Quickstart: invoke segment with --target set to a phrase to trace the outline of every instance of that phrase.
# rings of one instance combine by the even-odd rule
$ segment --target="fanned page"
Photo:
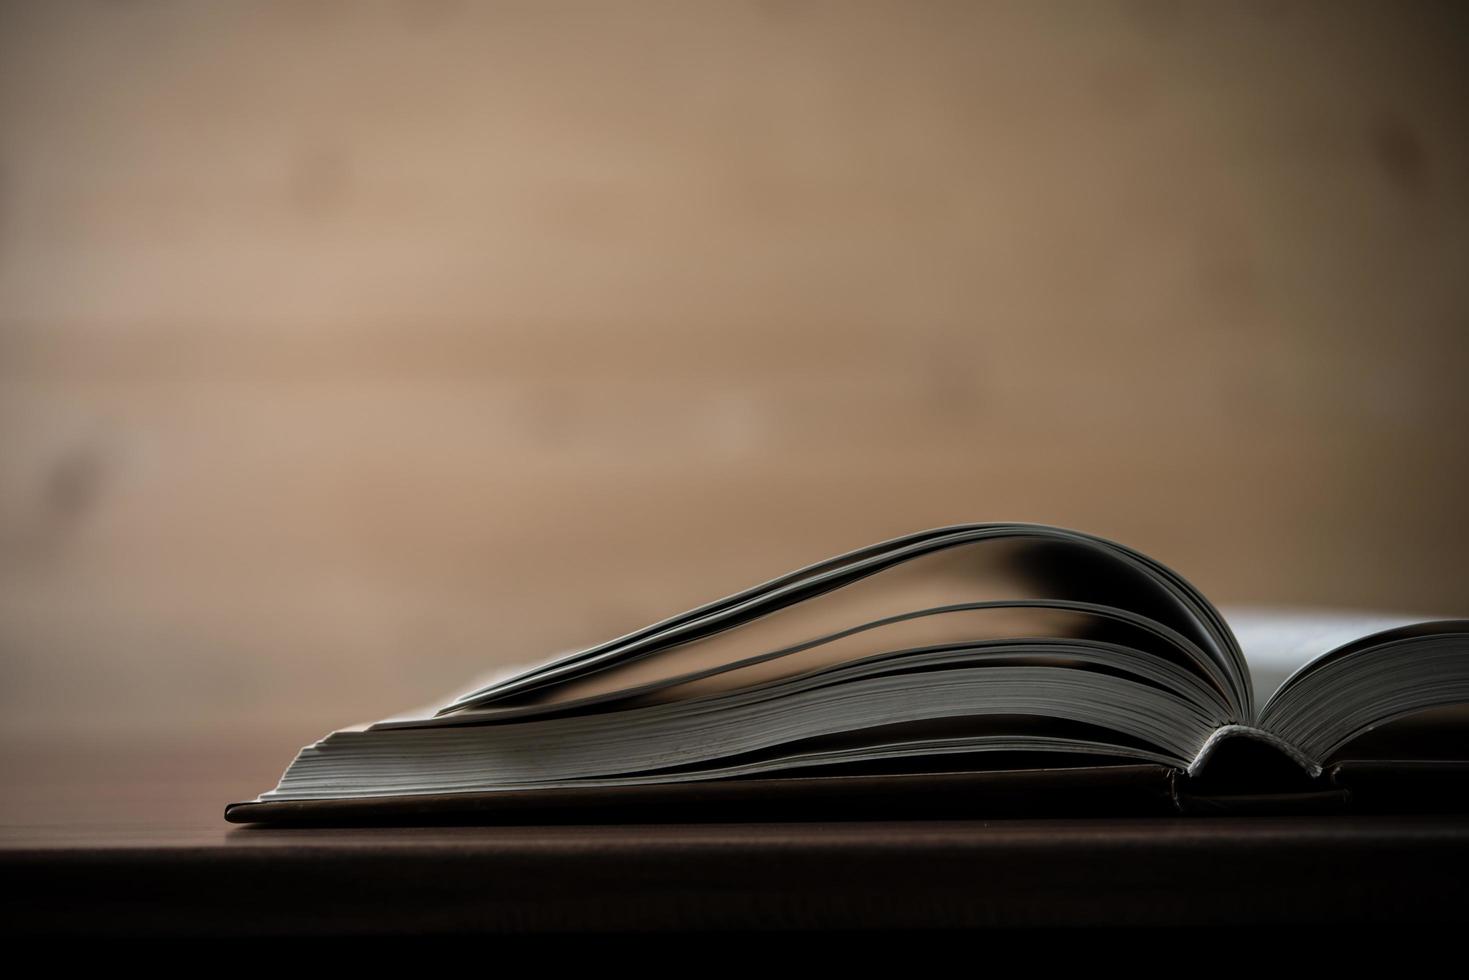
[[[1084,638],[1118,628],[1088,620],[1099,615],[1167,634],[1221,687],[1250,707],[1243,660],[1218,615],[1184,580],[1144,557],[1112,543],[1074,532],[1031,525],[979,525],[926,532],[841,556],[708,605],[607,644],[517,674],[460,698],[437,713],[447,721],[485,721],[478,708],[509,715],[543,713],[553,707],[613,699],[659,687],[676,688],[678,697],[716,692],[872,655],[930,645],[1002,638]]]
[[[302,751],[268,799],[307,799],[674,782],[893,760],[976,768],[1018,753],[1040,758],[1192,765],[1218,729],[1246,724],[1254,710],[1247,667],[1220,615],[1179,575],[1131,549],[1079,532],[1036,525],[998,524],[944,528],[900,538],[821,562],[578,653],[563,656],[477,690],[432,714],[394,718],[362,731],[339,732]]]

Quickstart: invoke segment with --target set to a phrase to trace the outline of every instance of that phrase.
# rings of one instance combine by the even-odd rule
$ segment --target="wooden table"
[[[1469,907],[1469,818],[1454,816],[1037,819],[952,821],[314,829],[237,828],[222,821],[223,805],[267,787],[294,747],[284,735],[274,739],[160,739],[118,745],[103,739],[7,744],[4,759],[8,788],[0,814],[0,874],[4,920],[12,931],[140,936],[527,933],[547,932],[951,929],[1096,926],[1145,928],[1376,923],[1404,925],[1461,921]]]

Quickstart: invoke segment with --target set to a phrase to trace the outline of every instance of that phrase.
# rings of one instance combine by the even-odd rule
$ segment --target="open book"
[[[351,815],[614,807],[620,801],[784,801],[797,807],[857,791],[859,800],[942,799],[1037,801],[1059,786],[1066,801],[1181,799],[1179,786],[1198,788],[1195,799],[1325,798],[1337,802],[1413,773],[1461,787],[1469,760],[1469,621],[1244,615],[1231,624],[1179,574],[1127,547],[1080,532],[1030,524],[973,524],[919,532],[823,561],[607,642],[500,676],[439,707],[332,734],[301,751],[274,789],[226,811],[229,820],[248,822]],[[1238,758],[1224,778],[1208,779],[1220,756]]]

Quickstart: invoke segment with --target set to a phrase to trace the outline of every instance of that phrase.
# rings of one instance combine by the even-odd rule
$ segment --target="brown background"
[[[1469,32],[1459,3],[221,3],[0,3],[0,733],[86,732],[230,739],[250,726],[277,725],[283,746],[439,697],[493,666],[595,641],[829,554],[937,523],[1014,518],[1075,526],[1130,543],[1173,565],[1218,600],[1469,611],[1464,493],[1469,339]]]

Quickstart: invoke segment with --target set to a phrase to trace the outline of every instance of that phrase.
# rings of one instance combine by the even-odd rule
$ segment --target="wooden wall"
[[[627,3],[6,3],[0,6],[0,728],[297,725],[304,737],[436,698],[496,664],[590,643],[831,553],[938,523],[1016,518],[1075,526],[1126,541],[1173,565],[1222,602],[1287,602],[1455,612],[1469,610],[1464,496],[1469,338],[1469,78],[1463,5],[1306,3]]]

